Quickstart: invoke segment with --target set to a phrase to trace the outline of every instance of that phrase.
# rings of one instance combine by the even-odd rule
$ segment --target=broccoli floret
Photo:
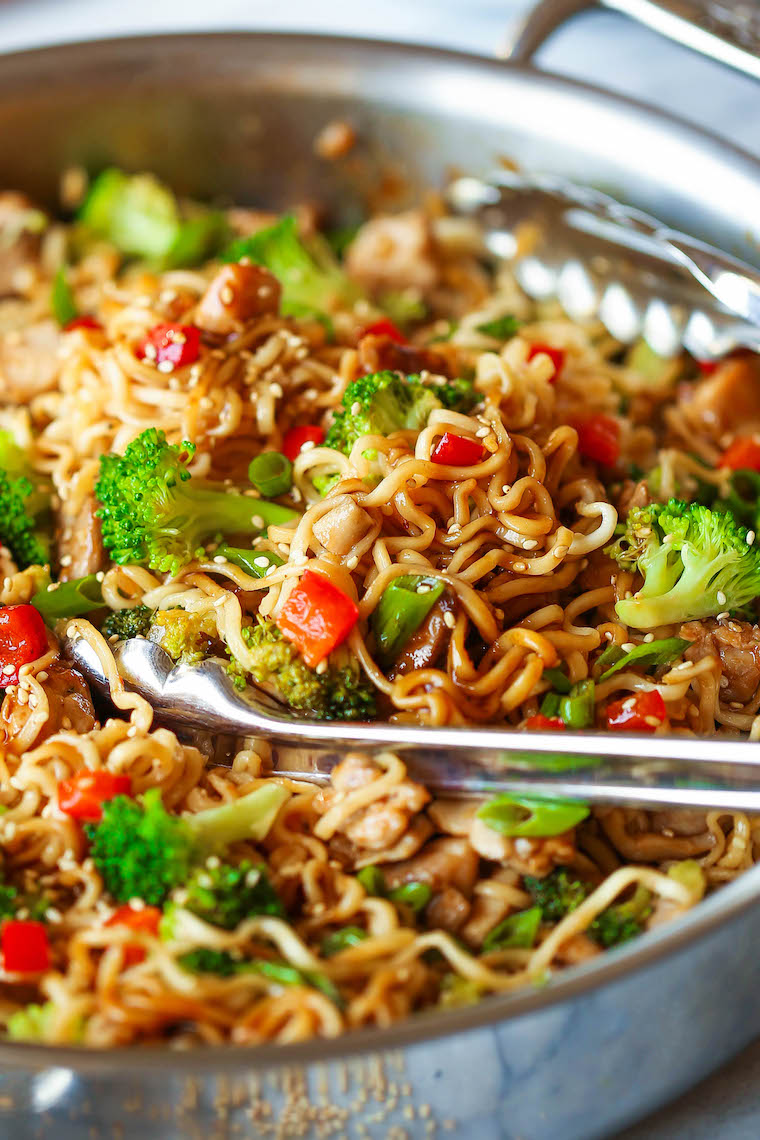
[[[49,493],[42,489],[23,449],[19,447],[10,432],[0,429],[0,542],[8,548],[17,566],[22,569],[32,565],[43,565],[49,562],[49,542],[44,531],[44,515],[49,508],[50,498]]]
[[[548,923],[557,923],[582,903],[591,891],[591,885],[577,878],[571,868],[557,867],[544,878],[524,876],[524,885],[534,901],[542,910],[543,920]]]
[[[228,951],[217,950],[209,948],[199,948],[181,955],[178,960],[181,967],[191,973],[208,973],[223,977],[231,977],[244,971],[245,963],[243,959],[235,957]]]
[[[343,410],[336,412],[325,440],[325,445],[348,454],[358,438],[370,434],[386,436],[396,431],[405,430],[419,431],[425,426],[432,411],[444,407],[459,411],[468,411],[477,400],[471,383],[465,380],[456,380],[448,384],[434,385],[425,383],[416,375],[406,376],[401,372],[383,371],[361,377],[350,384],[343,397]]]
[[[211,854],[243,839],[257,841],[265,836],[289,793],[278,784],[267,782],[247,795],[218,807],[189,816],[179,816],[169,813],[162,803],[160,791],[155,788],[147,790],[140,801],[124,796],[118,796],[104,804],[101,822],[86,828],[91,843],[91,856],[110,894],[120,903],[139,898],[152,905],[161,905],[173,889],[186,883],[194,866]]]
[[[206,657],[213,639],[217,636],[216,623],[213,614],[205,613],[199,614],[179,608],[168,610],[158,610],[153,616],[148,633],[148,638],[160,645],[175,661],[187,664],[196,664]]]
[[[291,642],[285,639],[272,619],[259,617],[255,624],[243,629],[243,637],[255,663],[249,672],[255,682],[273,692],[280,700],[294,708],[306,710],[318,719],[335,720],[370,720],[376,713],[374,689],[355,663],[339,650],[328,659],[328,668],[319,674],[304,662]]]
[[[299,316],[332,312],[340,308],[350,308],[361,297],[361,291],[346,275],[336,260],[328,242],[320,236],[314,236],[307,242],[299,239],[295,217],[285,216],[273,226],[233,242],[221,255],[222,260],[229,262],[238,261],[244,257],[270,271],[279,281],[282,288],[281,310],[284,315]]]
[[[102,630],[103,635],[108,638],[115,636],[120,640],[127,640],[140,636],[147,636],[153,616],[153,611],[144,605],[140,604],[134,607],[110,613],[103,623]]]
[[[190,972],[203,973],[212,973],[222,977],[228,977],[247,973],[260,974],[276,984],[283,986],[308,986],[319,990],[342,1009],[344,1003],[336,986],[324,973],[314,970],[302,970],[286,962],[261,958],[251,959],[240,958],[228,951],[221,951],[208,948],[199,948],[182,955],[178,960],[180,965]]]
[[[673,499],[668,503],[633,509],[629,512],[624,533],[607,551],[625,569],[638,569],[644,577],[644,585],[634,596],[616,602],[616,612],[621,621],[630,626],[642,629],[711,616],[741,608],[760,594],[760,550],[747,544],[747,530],[738,526],[731,512],[712,511],[701,505]]]
[[[77,216],[85,231],[110,242],[123,254],[147,259],[167,268],[193,265],[214,254],[227,238],[228,230],[224,214],[191,202],[180,203],[171,190],[151,174],[129,175],[116,168],[107,168],[95,179]]]
[[[544,878],[524,876],[524,884],[535,904],[541,908],[543,922],[557,923],[580,906],[593,890],[593,885],[577,878],[571,868],[557,867]],[[651,913],[650,892],[642,887],[638,887],[632,898],[625,902],[611,905],[601,912],[589,926],[587,934],[606,949],[629,940],[641,933],[645,921]]]
[[[109,455],[101,457],[100,476],[95,489],[101,506],[97,513],[102,522],[103,543],[116,563],[138,563],[174,575],[192,559],[203,555],[203,542],[217,535],[259,535],[268,525],[285,523],[297,517],[297,512],[277,504],[235,493],[228,493],[226,488],[191,478],[187,466],[195,451],[194,444],[169,445],[163,431],[150,427],[129,444],[123,456]]]
[[[284,907],[270,881],[265,866],[256,866],[247,860],[236,865],[212,859],[207,864],[196,869],[184,889],[183,906],[208,923],[228,929],[235,929],[245,918],[262,914],[284,916]]]

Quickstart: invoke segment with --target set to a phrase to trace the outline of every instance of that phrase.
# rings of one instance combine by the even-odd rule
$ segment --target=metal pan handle
[[[530,63],[538,49],[558,28],[575,15],[590,8],[601,6],[623,13],[650,27],[671,39],[703,55],[760,80],[760,6],[754,0],[659,0],[539,0],[511,32],[506,48],[506,57],[513,62]]]

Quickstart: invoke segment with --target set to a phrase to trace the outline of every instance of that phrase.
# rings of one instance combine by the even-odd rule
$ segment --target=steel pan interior
[[[366,206],[398,207],[454,169],[485,174],[501,157],[593,184],[760,267],[760,163],[694,128],[584,85],[495,62],[431,49],[336,38],[243,33],[134,39],[68,46],[4,57],[0,69],[0,181],[53,203],[60,169],[74,162],[95,169],[109,163],[155,171],[185,193],[279,208],[309,197],[325,203],[334,221],[355,220]],[[251,1105],[265,1090],[280,1113],[291,1085],[347,1114],[351,1127],[377,1128],[378,1102],[409,1136],[429,1136],[427,1103],[456,1137],[595,1140],[663,1103],[725,1060],[760,1031],[758,868],[718,893],[682,921],[535,990],[489,1000],[476,1009],[421,1016],[389,1030],[365,1032],[338,1041],[251,1050],[117,1051],[101,1054],[0,1044],[0,1136],[73,1140],[88,1134],[177,1140],[189,1136],[261,1136],[273,1134]],[[361,140],[356,152],[337,164],[316,157],[312,143],[321,126],[337,116],[354,122]],[[408,1093],[396,1096],[372,1075],[383,1066],[403,1075],[389,1081]],[[356,1082],[371,1085],[367,1099],[356,1095]]]

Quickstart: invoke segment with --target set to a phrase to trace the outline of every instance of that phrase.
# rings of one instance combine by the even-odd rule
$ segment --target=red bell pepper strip
[[[563,720],[557,717],[547,717],[542,714],[538,714],[527,719],[524,726],[527,729],[531,731],[564,731],[566,726]]]
[[[277,624],[284,637],[293,643],[301,653],[307,665],[314,668],[335,648],[344,641],[356,623],[359,612],[355,602],[323,575],[307,570],[291,592],[277,620]]]
[[[630,695],[608,705],[606,709],[606,725],[609,730],[653,733],[667,718],[667,709],[662,696],[657,689]]]
[[[102,330],[103,326],[93,315],[81,315],[74,318],[64,325],[64,331],[70,331],[81,328],[83,329]]]
[[[162,913],[159,908],[151,906],[135,908],[130,904],[125,904],[117,909],[105,923],[105,927],[124,926],[132,930],[157,936]],[[137,965],[145,959],[145,949],[138,943],[125,946],[124,957],[126,966]]]
[[[37,660],[48,651],[48,638],[44,622],[38,610],[33,605],[25,604],[0,608],[0,689],[19,683],[19,667]]]
[[[431,461],[437,464],[459,466],[468,466],[479,463],[483,457],[483,447],[480,442],[445,431],[438,441],[431,454]]]
[[[36,921],[15,919],[4,922],[0,934],[0,946],[3,968],[7,973],[34,974],[44,972],[50,968],[51,956],[47,930],[43,923]]]
[[[578,449],[581,455],[605,466],[613,466],[618,460],[620,453],[620,425],[618,421],[602,413],[599,413],[571,422],[578,434]]]
[[[72,818],[88,822],[98,822],[102,817],[102,804],[118,795],[129,795],[131,791],[131,780],[129,776],[116,775],[104,770],[92,771],[88,769],[80,769],[67,780],[61,781],[58,786],[58,802],[60,810]]]
[[[409,343],[408,339],[405,336],[389,318],[382,318],[364,327],[359,336],[363,337],[368,335],[387,336],[398,344],[405,345]]]
[[[565,351],[560,348],[556,348],[543,343],[535,343],[530,346],[528,354],[528,362],[536,356],[540,354],[545,354],[551,359],[554,365],[554,373],[549,382],[554,383],[558,378],[564,366],[565,360]]]
[[[301,425],[290,429],[283,438],[282,451],[291,462],[295,461],[306,443],[311,443],[318,447],[325,439],[325,431],[318,425]]]
[[[200,356],[200,330],[196,326],[170,323],[160,323],[149,330],[145,338],[138,347],[138,356],[157,365],[168,364],[173,368],[182,367],[194,363]]]
[[[752,437],[738,437],[724,452],[719,462],[719,467],[727,467],[733,470],[749,469],[760,472],[760,444]]]

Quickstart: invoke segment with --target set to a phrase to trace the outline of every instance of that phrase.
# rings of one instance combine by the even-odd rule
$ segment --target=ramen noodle
[[[0,538],[0,680],[5,692],[0,713],[0,1021],[10,1038],[105,1047],[135,1043],[289,1042],[394,1022],[423,1009],[467,1003],[538,982],[672,920],[755,862],[758,823],[738,811],[635,810],[501,796],[489,801],[432,797],[395,753],[345,755],[324,789],[274,775],[264,739],[221,757],[202,732],[181,737],[154,723],[151,706],[122,687],[111,650],[122,637],[145,636],[191,667],[205,656],[220,657],[237,687],[254,682],[300,713],[432,725],[497,724],[518,732],[598,730],[756,738],[760,735],[760,636],[754,609],[754,529],[760,461],[760,364],[747,354],[709,365],[615,342],[600,324],[569,321],[553,304],[528,301],[506,266],[489,257],[474,223],[447,215],[437,200],[394,217],[373,216],[352,235],[318,233],[308,209],[285,221],[253,210],[212,211],[178,201],[152,177],[101,174],[70,223],[53,221],[18,194],[0,195]],[[89,641],[110,680],[112,704],[95,697],[58,649],[62,635]],[[212,492],[247,512],[245,528],[199,523],[203,494]],[[701,585],[686,596],[684,564],[704,556]],[[705,555],[699,527],[722,530]],[[724,589],[724,569],[733,558],[740,568]]]

